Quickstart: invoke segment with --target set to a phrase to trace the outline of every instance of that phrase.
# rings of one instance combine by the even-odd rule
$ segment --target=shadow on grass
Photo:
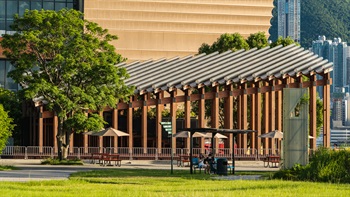
[[[5,165],[5,166],[0,165],[0,171],[15,170],[19,170],[19,168],[12,166]]]

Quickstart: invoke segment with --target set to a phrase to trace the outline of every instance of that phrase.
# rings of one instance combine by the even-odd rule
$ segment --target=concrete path
[[[42,165],[40,164],[41,160],[30,160],[8,159],[0,159],[0,165],[6,165],[15,166],[21,169],[20,170],[0,171],[0,181],[30,181],[66,179],[73,173],[80,171],[102,170],[119,168],[130,169],[171,169],[170,161],[155,161],[135,160],[127,161],[129,160],[122,161],[122,167],[110,166],[101,166],[98,164],[90,164],[89,161],[85,161],[83,166],[64,166]],[[236,171],[277,171],[279,168],[263,168],[263,162],[259,161],[236,161]],[[222,176],[222,178],[233,180],[242,179],[258,179],[258,176]],[[174,169],[187,170],[189,171],[189,167],[177,167],[175,163],[173,166]]]

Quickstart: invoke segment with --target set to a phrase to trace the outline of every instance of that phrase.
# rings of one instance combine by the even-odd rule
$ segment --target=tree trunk
[[[62,159],[66,159],[68,155],[68,151],[66,150],[65,137],[63,129],[63,126],[64,118],[62,118],[58,117],[58,132],[56,138],[57,138],[58,154],[58,158],[61,162]]]
[[[68,158],[70,145],[71,136],[72,132],[71,131],[67,131],[66,133],[65,131],[65,140],[64,138],[65,142],[65,146],[63,146],[63,158],[66,159]]]

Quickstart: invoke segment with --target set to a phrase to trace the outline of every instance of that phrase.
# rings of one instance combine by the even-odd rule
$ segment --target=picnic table
[[[102,154],[101,161],[102,159],[102,163],[101,165],[105,166],[106,164],[108,165],[112,165],[112,163],[110,162],[114,161],[114,165],[117,166],[121,167],[119,166],[121,166],[121,162],[122,160],[120,159],[120,155],[118,154]]]
[[[101,162],[101,158],[103,153],[91,153],[90,162],[90,163],[95,164],[95,163],[100,164]]]
[[[276,155],[269,155],[263,160],[264,162],[264,167],[278,167],[280,162],[280,156]]]

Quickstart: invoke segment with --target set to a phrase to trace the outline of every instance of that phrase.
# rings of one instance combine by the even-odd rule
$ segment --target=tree
[[[1,45],[5,50],[4,54],[10,59],[14,69],[9,74],[16,82],[22,85],[25,97],[29,99],[38,98],[47,103],[46,107],[57,114],[58,120],[58,130],[57,139],[59,159],[67,158],[69,143],[71,134],[75,132],[79,133],[88,130],[100,130],[106,124],[99,115],[92,112],[101,111],[105,106],[114,107],[120,99],[124,100],[133,93],[133,88],[125,85],[124,81],[128,76],[126,69],[114,66],[125,59],[115,52],[115,49],[109,42],[118,38],[107,31],[94,23],[83,19],[83,15],[80,11],[63,9],[57,12],[49,10],[27,10],[21,18],[16,14],[12,28],[16,33],[12,35],[4,35]]]
[[[292,44],[300,45],[300,44],[295,42],[291,37],[284,38],[280,36],[279,38],[278,36],[278,39],[270,44],[271,49],[273,47],[275,47],[281,45],[284,47],[289,45]]]
[[[246,43],[247,42],[249,46],[249,48],[256,48],[260,49],[269,46],[269,44],[267,38],[265,34],[265,32],[257,32],[259,33],[250,34],[249,38],[248,36]]]
[[[3,88],[0,88],[0,102],[3,106],[4,110],[8,112],[8,116],[13,119],[14,127],[13,132],[12,130],[12,135],[14,139],[15,144],[20,144],[22,125],[22,102],[21,95],[18,93],[7,90]]]
[[[218,38],[216,42],[215,42],[211,45],[204,43],[202,45],[198,50],[198,53],[204,53],[209,54],[217,51],[220,53],[225,52],[229,50],[236,51],[242,49],[248,50],[249,48],[249,46],[245,39],[238,33],[231,34],[225,33],[227,34],[223,34]]]
[[[1,155],[2,151],[6,145],[8,139],[11,135],[11,131],[12,131],[15,125],[12,124],[13,120],[9,117],[7,112],[4,109],[2,104],[0,104],[0,153]]]

